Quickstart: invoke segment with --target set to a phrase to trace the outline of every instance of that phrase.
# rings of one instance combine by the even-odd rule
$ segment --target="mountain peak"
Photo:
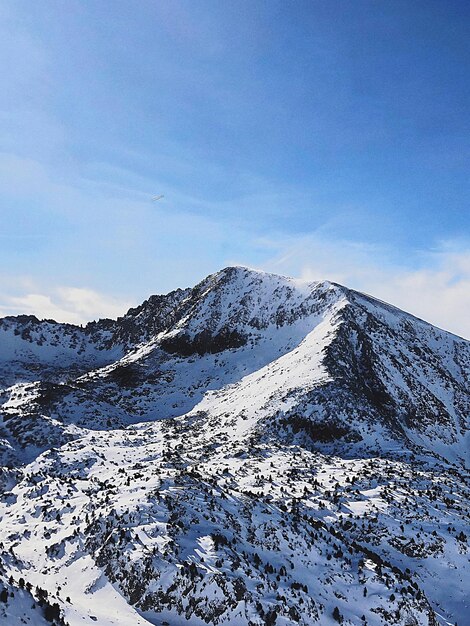
[[[116,320],[100,320],[82,328],[21,317],[0,321],[0,466],[0,578],[5,589],[0,604],[0,619],[23,614],[33,601],[42,607],[46,591],[56,616],[63,615],[74,626],[90,620],[108,626],[146,626],[158,623],[223,626],[354,624],[436,626],[442,614],[446,623],[465,623],[468,558],[467,529],[470,344],[375,299],[327,281],[303,281],[233,265],[211,275],[194,287],[154,296]],[[452,594],[441,591],[444,578]]]

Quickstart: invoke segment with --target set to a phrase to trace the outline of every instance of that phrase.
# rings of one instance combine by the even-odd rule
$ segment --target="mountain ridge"
[[[152,305],[159,302],[163,299],[179,294],[183,295],[199,288],[214,278],[218,278],[235,271],[239,271],[257,275],[279,278],[297,285],[307,285],[319,284],[332,285],[342,290],[346,293],[365,298],[380,305],[399,312],[414,319],[419,322],[438,328],[462,340],[469,341],[464,337],[440,327],[410,312],[403,310],[398,307],[371,294],[350,288],[337,282],[326,279],[318,280],[313,280],[298,278],[292,278],[286,275],[282,275],[241,265],[229,265],[203,279],[192,288],[177,288],[165,294],[157,294],[151,295],[140,304],[129,308],[126,312],[116,318],[101,318],[89,321],[84,324],[77,324],[66,322],[62,322],[49,318],[39,318],[35,315],[29,314],[8,315],[0,318],[0,322],[31,322],[35,324],[47,323],[58,325],[77,330],[85,330],[90,328],[90,333],[98,326],[107,327],[128,317],[134,316],[136,317]]]
[[[91,322],[88,336],[80,328],[57,324],[22,318],[16,335],[11,320],[0,320],[0,456],[4,468],[0,480],[0,577],[28,575],[32,583],[48,590],[72,626],[93,615],[103,626],[156,624],[223,625],[365,624],[443,625],[466,619],[469,430],[470,400],[470,342],[368,296],[329,281],[303,281],[231,266],[207,277],[194,287],[150,298],[115,321]],[[452,591],[445,596],[437,582],[445,575]],[[66,589],[71,602],[64,602],[60,588]]]

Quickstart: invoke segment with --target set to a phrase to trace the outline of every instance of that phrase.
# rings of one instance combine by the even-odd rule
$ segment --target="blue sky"
[[[459,0],[425,1],[222,1],[19,0],[0,3],[0,216],[0,314],[28,312],[75,321],[119,313],[153,293],[189,285],[228,264],[238,263],[286,274],[336,280],[384,298],[453,331],[470,336],[470,324],[464,311],[470,304],[470,128],[470,5]],[[162,202],[151,203],[151,195],[164,193]]]

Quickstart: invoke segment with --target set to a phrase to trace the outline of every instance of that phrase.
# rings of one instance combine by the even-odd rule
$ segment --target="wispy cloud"
[[[470,319],[468,313],[470,309],[470,247],[464,243],[444,242],[431,251],[418,252],[399,263],[394,257],[393,250],[382,247],[341,240],[327,240],[315,234],[299,238],[265,240],[266,247],[271,247],[273,254],[263,265],[264,269],[314,280],[327,279],[373,295],[447,330],[470,339]]]

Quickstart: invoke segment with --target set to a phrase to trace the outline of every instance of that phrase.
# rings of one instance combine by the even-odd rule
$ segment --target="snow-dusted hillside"
[[[70,624],[168,624],[292,625],[297,624],[465,624],[468,616],[468,490],[470,387],[470,343],[372,298],[329,282],[310,283],[235,267],[211,275],[194,288],[153,297],[118,320],[100,320],[82,328],[23,317],[0,320],[0,447],[4,468],[0,476],[0,579],[25,580],[48,591]]]
[[[25,581],[24,578],[20,577],[16,586],[14,579],[4,580],[0,583],[0,623],[9,626],[21,626],[25,624],[32,626],[46,626],[53,621],[59,625],[64,626],[66,623],[59,605],[57,602],[49,603],[47,591],[41,588],[33,589],[31,583]]]

